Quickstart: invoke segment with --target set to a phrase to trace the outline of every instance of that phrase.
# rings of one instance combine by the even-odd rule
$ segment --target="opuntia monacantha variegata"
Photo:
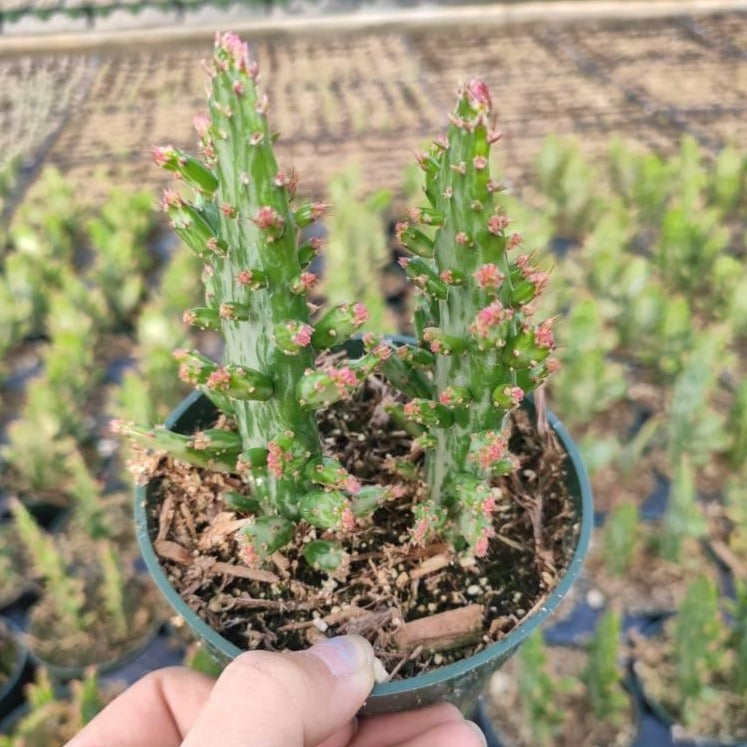
[[[338,462],[323,455],[315,412],[353,394],[376,368],[409,398],[402,413],[425,429],[417,443],[425,448],[429,498],[414,507],[413,543],[422,543],[433,533],[443,533],[459,546],[484,556],[491,535],[496,493],[490,482],[517,467],[506,436],[508,413],[557,366],[549,356],[554,344],[549,322],[532,323],[533,305],[547,278],[517,251],[520,240],[495,202],[500,187],[489,176],[488,160],[491,144],[498,138],[490,123],[490,96],[484,82],[472,81],[463,90],[450,128],[419,161],[425,171],[428,205],[411,211],[411,221],[398,225],[399,240],[416,256],[402,263],[423,297],[415,318],[419,344],[394,349],[378,337],[367,335],[364,357],[315,369],[316,354],[347,341],[366,322],[367,310],[359,303],[337,304],[312,325],[305,295],[316,279],[306,268],[319,249],[318,241],[299,244],[299,229],[322,217],[327,206],[316,202],[292,208],[297,177],[278,169],[267,119],[268,101],[257,87],[258,71],[245,44],[234,34],[217,35],[211,71],[210,114],[195,118],[202,156],[198,159],[170,146],[154,149],[155,160],[195,192],[191,200],[175,190],[166,190],[162,206],[178,236],[204,261],[205,306],[184,312],[185,322],[221,332],[225,340],[225,363],[219,364],[196,351],[177,350],[181,378],[199,388],[238,423],[238,436],[212,429],[187,436],[120,423],[120,430],[197,465],[238,472],[249,485],[256,516],[241,538],[245,561],[259,562],[292,540],[296,523],[304,521],[321,529],[351,530],[357,519],[371,513],[389,495],[382,487],[360,485]],[[343,557],[340,547],[321,539],[306,544],[306,559],[321,570],[332,571]]]

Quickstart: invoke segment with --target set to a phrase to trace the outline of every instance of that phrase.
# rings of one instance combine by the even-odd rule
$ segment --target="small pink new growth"
[[[218,390],[226,390],[230,383],[230,376],[226,370],[222,368],[219,368],[211,373],[206,383],[207,388]]]
[[[311,272],[302,272],[299,279],[302,286],[305,290],[309,290],[317,283],[318,279],[316,275]]]
[[[404,405],[403,409],[404,413],[407,417],[414,417],[418,412],[417,403],[410,401]]]
[[[235,207],[227,203],[222,203],[220,209],[224,216],[229,218],[233,218],[237,215],[237,211]]]
[[[247,285],[251,284],[253,279],[253,275],[252,271],[248,269],[244,269],[238,273],[237,277],[237,281],[242,285]]]
[[[463,160],[458,164],[453,164],[451,167],[452,170],[462,175],[466,175],[466,164]]]
[[[433,142],[435,146],[439,149],[444,151],[448,150],[450,144],[448,138],[445,134],[441,134],[435,138]]]
[[[188,351],[181,348],[173,349],[172,355],[175,360],[180,361],[185,360],[188,355]]]
[[[552,320],[547,320],[541,323],[535,330],[535,342],[540,348],[551,349],[554,347],[554,336],[551,328]]]
[[[269,100],[266,94],[261,94],[258,98],[255,106],[255,110],[257,114],[262,115],[266,115],[269,111]]]
[[[184,324],[189,325],[193,325],[196,320],[196,315],[194,311],[190,310],[186,310],[183,314],[182,319]]]
[[[521,235],[518,233],[513,233],[510,237],[507,246],[507,250],[511,250],[518,246],[521,243],[522,239]]]
[[[476,170],[484,170],[488,164],[487,159],[482,156],[476,156],[473,160],[473,165]]]
[[[259,210],[253,221],[261,231],[270,228],[281,228],[284,224],[284,220],[271,206],[264,206],[259,208]]]
[[[336,386],[341,397],[344,396],[350,388],[355,387],[358,382],[357,376],[353,370],[346,366],[336,369],[331,367],[326,369],[325,372]]]
[[[505,454],[507,446],[507,439],[499,433],[495,432],[490,432],[486,435],[485,444],[478,451],[477,456],[477,460],[480,467],[485,470],[489,470],[493,465],[502,459]]]
[[[173,157],[175,152],[172,145],[165,146],[156,146],[152,148],[152,154],[154,162],[160,167],[164,167]]]
[[[443,348],[442,341],[433,333],[429,331],[425,331],[423,337],[424,341],[428,343],[431,351],[435,354],[440,354]]]
[[[549,358],[546,362],[546,368],[549,374],[556,373],[560,368],[560,360],[553,358]]]
[[[505,275],[501,273],[497,266],[493,264],[486,264],[479,267],[474,274],[477,284],[481,289],[497,289],[505,279]]]
[[[363,325],[367,320],[368,322],[369,315],[368,311],[364,304],[358,302],[354,304],[353,311],[354,316],[353,321],[354,326],[358,327]]]
[[[317,220],[324,216],[330,206],[326,203],[316,202],[311,204],[311,214],[312,220],[316,221]]]
[[[196,376],[187,364],[184,363],[179,366],[178,375],[179,379],[184,382],[188,384],[196,384],[197,382]]]
[[[485,307],[478,312],[474,322],[470,327],[470,331],[479,337],[488,338],[491,329],[500,324],[507,318],[507,312],[499,300],[495,300],[489,306]]]
[[[406,269],[407,267],[411,262],[411,258],[406,257],[402,257],[398,259],[398,263],[402,268]]]
[[[201,139],[205,139],[208,135],[211,122],[209,117],[205,113],[200,113],[194,116],[193,123],[196,131]]]
[[[244,87],[243,83],[239,80],[235,80],[232,87],[235,95],[242,96],[244,92]]]
[[[267,464],[268,472],[273,476],[277,478],[281,478],[283,471],[283,462],[285,455],[281,447],[275,441],[270,441],[268,444],[268,451]]]
[[[178,207],[182,204],[182,200],[179,194],[170,188],[164,189],[162,204],[163,211],[167,211],[169,208]]]
[[[500,183],[495,180],[491,178],[486,185],[487,189],[490,193],[501,191],[502,187]]]
[[[238,35],[233,32],[226,32],[219,41],[220,46],[231,56],[238,69],[243,70],[247,70],[249,65],[248,58],[248,48],[246,43],[242,42]]]
[[[469,103],[472,108],[478,110],[489,111],[491,107],[491,99],[488,87],[484,81],[477,79],[473,79],[468,82],[466,86],[465,92]]]
[[[250,145],[255,146],[259,145],[262,141],[265,135],[261,131],[257,131],[250,136],[248,141]]]
[[[260,559],[253,544],[247,541],[242,544],[241,550],[244,561],[248,566],[253,567],[259,565]]]
[[[360,492],[361,486],[358,480],[352,475],[348,475],[344,481],[344,489],[351,494],[354,495]]]
[[[475,544],[474,553],[476,557],[480,558],[485,557],[488,551],[489,547],[489,539],[485,535],[481,535]]]
[[[423,546],[430,530],[429,522],[425,519],[420,519],[414,526],[411,531],[411,541],[413,545]]]
[[[460,129],[465,126],[465,121],[451,113],[448,113],[448,118],[451,124]]]
[[[488,221],[488,230],[493,234],[498,235],[509,225],[509,220],[507,216],[503,215],[493,214]]]
[[[441,271],[439,275],[440,279],[447,284],[451,285],[454,284],[454,278],[453,271],[449,269],[446,269]]]
[[[394,485],[389,488],[389,493],[392,499],[399,499],[404,497],[409,492],[407,488],[403,485]]]
[[[490,518],[495,510],[496,504],[496,497],[494,491],[491,490],[490,494],[486,497],[481,506],[481,510],[483,514],[486,518]]]
[[[450,407],[461,404],[463,400],[463,396],[457,396],[453,388],[449,387],[441,392],[439,395],[439,402],[445,406]]]
[[[447,187],[442,191],[442,196],[446,199],[451,199],[453,195],[453,190],[451,187]]]
[[[468,236],[465,232],[460,231],[455,235],[455,239],[456,243],[462,245],[466,245],[470,244],[470,240]]]
[[[512,387],[506,387],[504,390],[504,394],[510,399],[514,406],[517,406],[523,399],[525,394],[522,388],[516,386]]]
[[[355,527],[355,517],[350,506],[346,506],[341,513],[340,518],[340,524],[342,529],[346,531],[352,531]]]
[[[488,143],[492,145],[502,139],[503,133],[499,131],[495,130],[491,130],[488,134]]]
[[[293,343],[302,347],[306,347],[310,344],[313,330],[311,326],[306,324],[302,324],[291,338]]]
[[[231,320],[236,318],[236,314],[233,308],[230,304],[226,303],[221,303],[219,307],[218,314],[221,319],[226,319]]]

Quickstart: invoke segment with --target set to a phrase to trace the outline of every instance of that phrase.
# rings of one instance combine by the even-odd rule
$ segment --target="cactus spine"
[[[518,462],[509,452],[505,428],[509,413],[558,366],[550,354],[554,347],[552,320],[533,323],[534,303],[546,283],[547,275],[531,265],[530,257],[514,251],[522,239],[509,230],[510,222],[496,199],[501,186],[489,176],[490,146],[501,137],[492,127],[490,94],[485,82],[472,80],[462,89],[447,135],[439,137],[418,160],[425,173],[425,195],[429,205],[411,210],[410,221],[398,225],[399,242],[416,256],[403,262],[406,272],[423,296],[414,324],[422,346],[432,353],[433,390],[430,397],[416,397],[403,408],[407,416],[427,429],[420,442],[425,446],[430,500],[416,508],[415,540],[422,540],[433,531],[446,529],[463,538],[478,556],[485,554],[492,531],[492,512],[496,501],[489,479],[512,471]],[[402,350],[403,358],[413,351]]]

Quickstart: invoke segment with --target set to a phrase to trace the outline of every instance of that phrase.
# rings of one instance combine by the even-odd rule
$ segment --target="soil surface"
[[[501,493],[495,514],[495,533],[487,558],[457,557],[442,540],[434,540],[423,548],[410,545],[411,505],[425,496],[423,479],[405,484],[391,469],[392,457],[409,458],[422,473],[422,454],[411,449],[411,438],[390,420],[382,404],[393,396],[384,383],[374,377],[357,397],[323,412],[320,424],[326,451],[340,460],[363,484],[376,482],[395,487],[395,497],[376,510],[371,520],[342,535],[300,525],[291,544],[272,557],[272,568],[252,569],[241,563],[236,534],[251,519],[237,515],[222,502],[221,491],[246,489],[236,477],[203,471],[162,457],[154,460],[150,474],[158,486],[158,504],[153,513],[158,528],[154,543],[172,584],[188,604],[214,628],[241,648],[300,649],[321,637],[354,632],[368,637],[391,676],[409,676],[472,653],[501,638],[542,603],[570,561],[578,531],[577,519],[565,483],[564,458],[553,437],[540,437],[523,410],[514,417],[511,449],[523,460],[518,472],[499,483]],[[436,652],[398,636],[406,622],[462,608],[478,609],[482,624],[469,647]],[[333,579],[311,570],[300,556],[306,543],[317,537],[342,541],[349,559]]]
[[[584,689],[579,680],[586,658],[585,653],[580,649],[561,647],[546,648],[547,663],[546,670],[557,684],[553,705],[563,714],[562,722],[552,734],[548,743],[554,747],[626,747],[631,744],[635,735],[635,716],[632,701],[626,719],[620,724],[603,723],[594,718]],[[504,747],[540,747],[537,733],[532,730],[533,719],[522,709],[517,678],[520,662],[515,656],[492,677],[487,694],[488,712]]]

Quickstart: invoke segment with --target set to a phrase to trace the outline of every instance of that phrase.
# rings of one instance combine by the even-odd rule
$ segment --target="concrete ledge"
[[[263,18],[239,16],[234,12],[215,9],[209,20],[203,16],[198,23],[191,22],[188,14],[183,22],[175,26],[173,15],[163,14],[163,25],[127,30],[94,30],[76,33],[42,33],[31,35],[0,35],[0,55],[28,53],[96,50],[211,40],[217,30],[234,30],[248,38],[282,34],[331,34],[361,31],[400,30],[451,28],[455,26],[505,26],[510,24],[559,23],[600,20],[619,21],[735,12],[747,13],[747,0],[550,0],[543,2],[533,2],[467,6],[426,6],[354,11],[349,13],[308,15],[277,15]]]

